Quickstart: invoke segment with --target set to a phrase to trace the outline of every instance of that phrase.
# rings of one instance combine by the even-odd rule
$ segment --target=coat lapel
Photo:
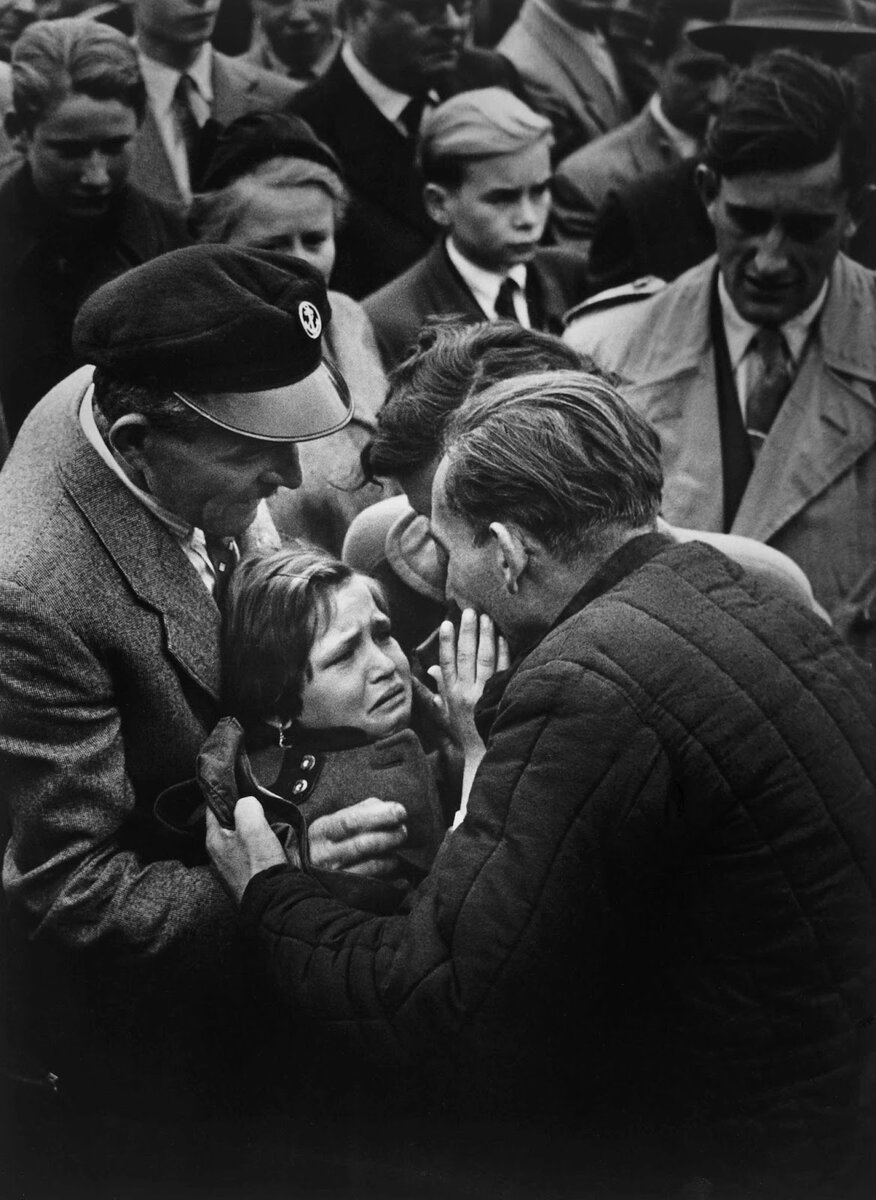
[[[722,460],[715,363],[709,328],[709,299],[715,268],[714,260],[708,260],[698,268],[681,295],[678,290],[655,299],[655,320],[637,333],[651,348],[642,371],[636,375],[636,384],[621,387],[625,398],[650,421],[660,436],[665,479],[662,512],[667,521],[686,527],[717,531],[723,529]],[[678,329],[687,330],[684,338],[678,338]]]
[[[99,460],[79,426],[78,413],[81,391],[68,410],[69,439],[74,451],[58,465],[66,489],[140,602],[160,614],[165,631],[167,650],[187,675],[218,700],[220,682],[219,659],[219,611],[174,537]]]
[[[423,274],[425,307],[430,314],[461,314],[475,320],[482,321],[487,318],[467,286],[453,266],[446,252],[443,237],[431,249],[426,261],[426,269]]]
[[[876,445],[876,344],[869,323],[873,308],[857,293],[872,288],[872,275],[839,256],[831,275],[830,290],[817,335],[810,347],[793,386],[778,415],[757,462],[731,531],[767,541]]]
[[[766,542],[876,444],[876,405],[868,388],[859,381],[841,377],[825,368],[817,347],[813,346],[772,428],[752,474],[731,531]]]

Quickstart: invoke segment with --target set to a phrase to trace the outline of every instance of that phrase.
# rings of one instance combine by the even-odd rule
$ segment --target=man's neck
[[[201,52],[203,43],[192,45],[180,45],[176,43],[170,43],[139,30],[136,36],[137,46],[141,53],[151,59],[175,70],[183,72],[193,65]]]
[[[645,534],[654,532],[653,526],[632,529],[615,527],[603,533],[580,553],[567,561],[550,554],[530,561],[525,609],[522,613],[519,627],[515,628],[512,641],[515,653],[525,646],[530,646],[541,640],[553,627],[572,601],[597,574],[611,557],[626,543]]]

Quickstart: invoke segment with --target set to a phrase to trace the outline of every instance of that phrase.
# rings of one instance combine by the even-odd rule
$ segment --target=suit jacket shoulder
[[[268,71],[250,62],[213,51],[214,118],[222,125],[260,107],[278,108],[290,102],[299,89],[279,74]]]
[[[373,325],[387,369],[399,361],[428,317],[440,315],[451,316],[460,315],[470,320],[484,320],[484,314],[466,286],[453,269],[445,252],[443,240],[439,240],[428,253],[400,276],[364,300],[363,306]]]
[[[560,163],[554,179],[554,202],[551,213],[551,229],[556,242],[580,242],[586,246],[593,232],[598,212],[612,190],[656,171],[676,160],[677,154],[651,114],[646,110],[630,121],[580,148]]]

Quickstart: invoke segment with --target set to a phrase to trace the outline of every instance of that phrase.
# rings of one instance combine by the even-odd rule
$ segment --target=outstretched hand
[[[507,669],[511,661],[507,643],[501,635],[497,635],[492,620],[485,614],[478,617],[473,609],[467,607],[462,613],[458,637],[451,621],[443,621],[439,633],[439,666],[429,668],[429,674],[437,683],[441,700],[456,737],[467,758],[470,753],[482,754],[483,746],[475,726],[474,710],[486,683],[496,672]]]

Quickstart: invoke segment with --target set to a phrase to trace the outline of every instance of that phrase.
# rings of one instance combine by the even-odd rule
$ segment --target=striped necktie
[[[784,399],[793,383],[794,367],[785,337],[780,328],[773,326],[764,326],[759,329],[752,339],[749,352],[752,362],[752,381],[746,401],[746,427],[753,456],[757,458]]]

